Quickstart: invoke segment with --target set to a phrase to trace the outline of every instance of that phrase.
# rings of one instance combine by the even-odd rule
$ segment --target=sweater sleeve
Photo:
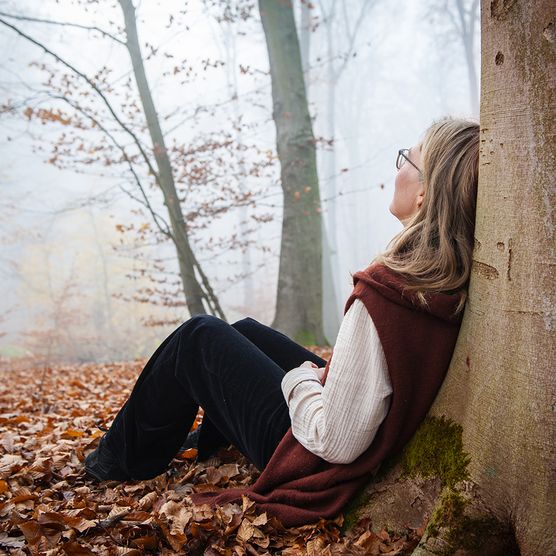
[[[321,384],[315,372],[309,367],[298,367],[286,373],[282,381],[282,389],[289,408],[293,435],[308,450],[331,463],[351,463],[369,447],[389,408],[392,390],[384,353],[374,324],[365,306],[359,299],[355,299],[342,320],[325,385]]]

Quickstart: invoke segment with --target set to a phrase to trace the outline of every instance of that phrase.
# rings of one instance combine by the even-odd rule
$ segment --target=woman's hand
[[[321,368],[320,368],[314,363],[310,361],[306,361],[299,366],[301,367],[305,367],[312,368],[315,373],[316,374],[318,379],[321,383],[323,382],[325,367]]]
[[[321,367],[323,368],[318,368],[314,369],[314,371],[317,376],[322,385],[324,379],[325,369],[325,367]]]
[[[307,367],[314,368],[318,368],[318,366],[314,363],[310,361],[305,361],[299,366],[302,367]]]

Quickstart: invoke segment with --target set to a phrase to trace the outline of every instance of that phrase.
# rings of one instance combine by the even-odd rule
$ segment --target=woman
[[[332,357],[326,362],[282,334],[248,318],[231,325],[207,314],[189,319],[165,340],[145,366],[130,396],[96,450],[85,459],[86,471],[98,480],[148,479],[161,473],[185,441],[190,446],[198,440],[199,459],[205,458],[222,445],[232,443],[263,472],[250,488],[192,495],[194,503],[221,503],[240,500],[245,493],[262,509],[280,518],[286,526],[300,525],[323,517],[333,518],[378,470],[383,460],[400,452],[428,412],[448,368],[458,334],[471,266],[478,173],[479,125],[472,121],[448,118],[432,124],[418,145],[398,152],[394,197],[389,209],[405,226],[368,268],[353,275],[354,289],[348,300]],[[199,433],[185,437],[200,405],[206,413]]]

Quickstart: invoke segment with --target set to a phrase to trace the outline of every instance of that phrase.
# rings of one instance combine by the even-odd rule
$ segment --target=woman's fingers
[[[299,366],[301,367],[318,368],[318,365],[310,361],[305,361]]]
[[[310,361],[304,361],[300,366],[300,367],[304,367],[311,368],[315,373],[319,381],[322,383],[324,377],[325,367],[319,368],[318,365]]]
[[[314,369],[314,371],[317,376],[318,380],[322,383],[324,377],[325,367],[321,367],[323,368],[318,368]]]

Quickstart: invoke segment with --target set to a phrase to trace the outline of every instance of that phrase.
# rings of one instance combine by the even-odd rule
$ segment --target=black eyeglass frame
[[[408,156],[409,152],[409,149],[405,148],[407,149],[401,149],[398,151],[398,155],[396,161],[396,167],[398,170],[402,167],[404,162],[401,161],[406,161],[410,163],[413,167],[417,169],[420,175],[422,176],[422,172],[420,168],[419,168],[410,160]]]

